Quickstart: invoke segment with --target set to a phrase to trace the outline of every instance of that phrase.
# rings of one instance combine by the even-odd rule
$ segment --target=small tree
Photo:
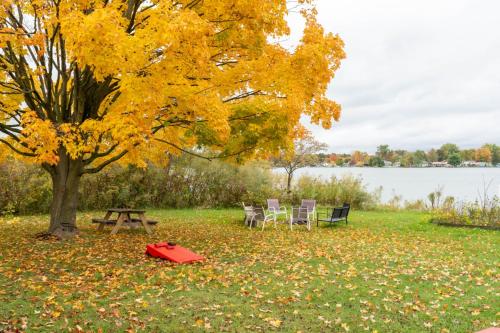
[[[326,150],[328,146],[325,144],[315,140],[312,136],[308,135],[303,138],[296,141],[295,142],[293,151],[282,151],[278,157],[273,159],[274,166],[284,168],[287,174],[287,193],[291,194],[291,185],[294,172],[299,169],[308,166],[315,165],[318,160],[318,153]]]
[[[499,146],[495,144],[487,144],[483,145],[483,148],[487,148],[490,150],[491,154],[491,162],[495,165],[500,163],[500,146]]]
[[[415,163],[414,158],[414,154],[409,152],[407,152],[405,151],[402,156],[399,157],[401,167],[412,167]]]
[[[385,145],[379,145],[377,148],[376,156],[377,156],[384,160],[390,160],[392,153],[392,152],[387,144],[383,144]]]
[[[426,162],[427,157],[425,152],[421,150],[417,150],[413,155],[413,161],[414,165],[419,166],[423,163]]]
[[[474,149],[463,149],[465,150],[461,150],[460,154],[463,161],[471,161],[475,160],[476,150]]]
[[[440,161],[447,161],[449,157],[450,156],[455,153],[460,153],[460,151],[457,145],[455,144],[450,143],[446,143],[441,146],[437,151],[438,159]]]
[[[459,166],[462,162],[461,156],[460,153],[456,152],[449,155],[447,162],[451,165],[455,167]]]
[[[438,161],[438,154],[436,149],[432,149],[428,151],[426,155],[427,155],[426,160],[431,163],[434,162]]]
[[[369,155],[365,152],[358,151],[354,151],[351,155],[351,159],[349,163],[352,166],[362,166],[366,164],[369,164]]]
[[[377,156],[374,156],[370,158],[369,165],[372,167],[384,167],[384,161],[381,157]]]
[[[475,151],[475,157],[476,161],[483,162],[491,162],[492,160],[492,153],[489,146],[485,145]]]

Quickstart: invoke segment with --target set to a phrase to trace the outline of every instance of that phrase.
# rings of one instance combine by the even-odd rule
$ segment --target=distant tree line
[[[386,144],[378,146],[375,154],[359,151],[355,151],[350,154],[326,153],[321,153],[317,154],[317,164],[333,164],[339,166],[363,166],[382,167],[388,165],[407,167],[424,166],[436,162],[445,162],[452,166],[459,166],[466,162],[480,162],[493,165],[500,165],[500,146],[495,144],[487,144],[475,149],[460,149],[456,144],[450,143],[446,143],[437,149],[409,151],[399,149],[393,150]]]

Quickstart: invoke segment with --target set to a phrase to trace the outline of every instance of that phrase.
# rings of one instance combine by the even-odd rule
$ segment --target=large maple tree
[[[327,87],[344,56],[343,43],[338,36],[325,32],[316,19],[314,4],[308,0],[299,1],[306,23],[300,43],[293,51],[280,46],[279,39],[289,34],[287,1],[282,0],[3,0],[0,6],[0,138],[1,146],[22,158],[41,165],[51,176],[53,183],[53,201],[51,207],[49,233],[62,237],[71,236],[76,232],[76,214],[79,180],[85,174],[98,172],[113,162],[138,164],[163,163],[169,153],[207,149],[216,156],[247,158],[293,146],[293,140],[302,133],[299,119],[307,114],[313,122],[328,128],[340,116],[340,106],[326,97]]]

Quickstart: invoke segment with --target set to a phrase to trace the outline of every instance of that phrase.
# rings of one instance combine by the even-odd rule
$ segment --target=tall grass
[[[483,191],[479,195],[477,200],[473,202],[457,202],[451,197],[446,197],[441,206],[437,200],[437,204],[432,206],[433,210],[433,216],[432,221],[438,223],[443,223],[455,225],[476,226],[482,226],[500,228],[500,198],[496,196],[491,197],[488,195],[491,182],[488,183],[484,182],[483,187]]]
[[[341,177],[334,176],[327,180],[306,176],[301,176],[294,185],[291,199],[289,201],[293,204],[299,203],[301,199],[308,198],[315,199],[320,204],[334,206],[338,206],[344,203],[350,203],[354,208],[373,209],[378,205],[380,197],[378,192],[370,193],[363,182],[362,178],[350,175],[346,175]]]

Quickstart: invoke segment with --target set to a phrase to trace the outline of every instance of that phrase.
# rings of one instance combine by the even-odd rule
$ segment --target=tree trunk
[[[290,172],[288,173],[287,174],[287,194],[291,194],[291,186],[293,174],[294,173]]]
[[[57,165],[50,168],[49,172],[51,174],[53,186],[53,197],[50,209],[50,224],[48,233],[62,239],[70,238],[76,235],[78,231],[76,224],[76,214],[78,202],[78,191],[80,179],[82,175],[82,165],[81,160],[73,160],[69,157],[64,149],[61,149],[59,156],[59,161]]]

